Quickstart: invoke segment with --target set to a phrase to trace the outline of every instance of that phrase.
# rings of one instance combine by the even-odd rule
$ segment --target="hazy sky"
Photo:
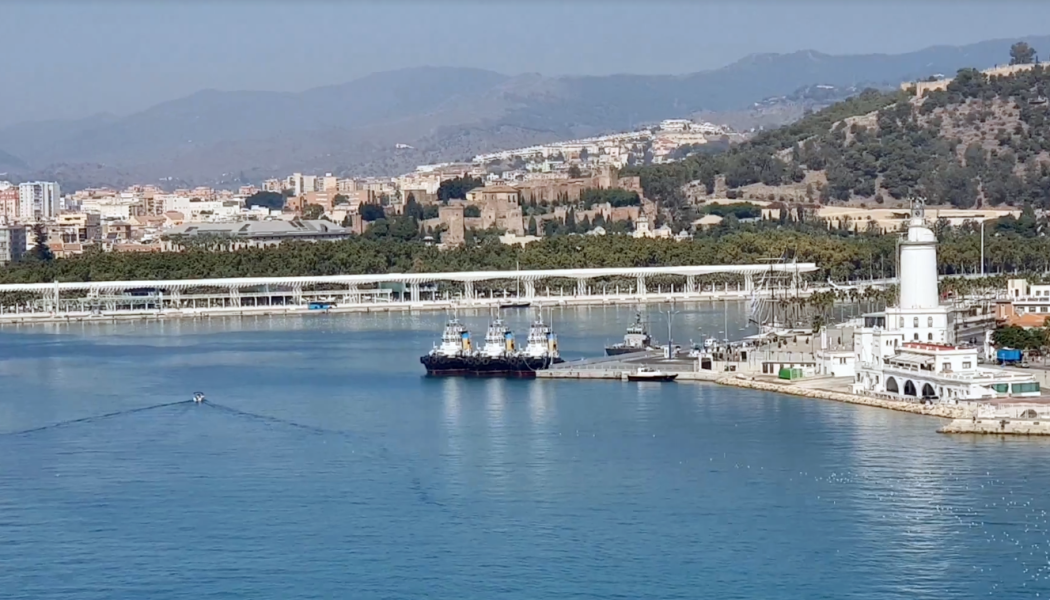
[[[938,44],[961,44],[990,39],[1050,33],[1050,2],[1002,0],[917,0],[729,1],[517,0],[433,1],[203,0],[1,0],[0,86],[0,125],[29,120],[78,117],[104,111],[125,114],[206,88],[297,91],[320,85],[343,82],[376,71],[423,65],[475,66],[508,73],[537,72],[546,74],[681,73],[718,67],[755,52],[787,52],[809,48],[830,53],[904,52]]]

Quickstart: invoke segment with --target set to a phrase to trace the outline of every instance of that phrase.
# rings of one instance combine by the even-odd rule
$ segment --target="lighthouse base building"
[[[926,226],[923,203],[917,200],[913,205],[906,237],[899,244],[899,305],[887,308],[883,314],[866,316],[862,327],[854,331],[855,377],[854,392],[899,400],[918,400],[933,402],[979,401],[999,398],[1037,396],[1041,392],[1033,375],[978,365],[979,350],[976,346],[958,344],[954,338],[956,329],[951,308],[941,305],[938,292],[937,241],[933,232]]]

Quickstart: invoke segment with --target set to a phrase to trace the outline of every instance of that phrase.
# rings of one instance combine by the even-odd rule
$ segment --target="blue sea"
[[[12,328],[0,330],[0,597],[7,599],[231,599],[346,598],[565,599],[690,598],[746,599],[1045,598],[1050,594],[1050,441],[939,435],[933,418],[705,384],[441,379],[426,379],[418,359],[440,335],[444,315],[371,314]],[[580,308],[552,313],[567,358],[593,355],[622,336],[634,313],[625,308]],[[743,335],[741,306],[697,305],[675,316],[675,338],[685,343],[701,330]],[[484,334],[486,315],[461,315],[478,338]],[[506,317],[522,338],[530,314],[519,311]],[[667,322],[653,312],[653,333],[663,340]],[[187,402],[195,391],[205,392],[208,404]]]

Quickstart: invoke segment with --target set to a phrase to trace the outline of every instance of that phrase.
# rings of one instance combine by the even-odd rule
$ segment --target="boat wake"
[[[206,406],[222,411],[262,422],[287,426],[310,432],[319,435],[337,435],[350,438],[353,434],[348,431],[322,428],[262,414],[246,411],[226,405],[213,402],[205,399],[200,403]]]
[[[11,436],[24,435],[68,426],[78,424],[88,423],[130,414],[154,410],[177,405],[188,404],[194,401],[193,400],[183,400],[118,411],[54,423],[47,425],[16,431],[0,433],[0,436]]]
[[[0,432],[0,437],[11,437],[32,434],[49,430],[101,421],[126,415],[156,410],[181,405],[200,404],[231,415],[273,425],[285,426],[320,436],[336,435],[350,440],[355,439],[353,432],[342,430],[322,428],[293,421],[243,410],[209,400],[192,398],[190,399],[156,404],[63,421],[33,428],[8,432]],[[436,499],[423,483],[412,460],[396,461],[408,470],[406,474],[410,479],[410,489],[422,503],[448,510],[445,504]],[[385,445],[378,445],[378,454],[371,457],[387,460],[395,458]],[[367,454],[354,450],[356,454],[367,458]]]
[[[208,400],[203,400],[201,404],[236,416],[274,425],[281,425],[305,431],[317,435],[335,435],[350,439],[355,439],[353,432],[342,430],[328,429],[243,410]],[[414,465],[412,460],[404,459],[397,462],[407,469],[407,475],[411,478],[410,489],[422,503],[448,510],[445,504],[435,498],[423,483]],[[378,458],[389,460],[394,458],[388,448],[384,445],[379,445]],[[354,451],[359,455],[366,456],[360,452]]]

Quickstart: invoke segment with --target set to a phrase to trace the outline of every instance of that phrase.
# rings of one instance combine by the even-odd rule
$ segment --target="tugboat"
[[[463,326],[453,319],[446,325],[441,344],[419,359],[426,368],[428,376],[478,376],[535,377],[536,371],[564,361],[558,354],[556,337],[548,326],[540,319],[533,323],[529,333],[527,345],[524,350],[516,350],[513,334],[498,317],[490,325],[487,331],[485,344],[480,351],[471,351],[469,341],[469,335]]]
[[[605,349],[607,356],[613,356],[643,351],[652,347],[653,340],[646,330],[642,320],[641,314],[636,314],[636,321],[628,328],[623,342],[607,346]]]
[[[470,336],[469,331],[454,317],[447,322],[442,335],[441,344],[436,346],[427,354],[420,358],[420,362],[426,367],[428,375],[464,375],[470,373],[471,369],[470,360],[472,356]]]
[[[510,374],[515,371],[514,365],[516,355],[514,337],[510,329],[504,325],[503,321],[497,316],[488,327],[485,339],[485,344],[480,351],[469,357],[467,361],[471,374],[480,375],[499,375]]]
[[[542,318],[538,317],[536,321],[531,325],[526,347],[519,355],[522,367],[528,370],[529,376],[534,376],[536,370],[548,368],[552,365],[564,362],[559,353],[557,345],[557,338],[551,327],[543,322]]]

